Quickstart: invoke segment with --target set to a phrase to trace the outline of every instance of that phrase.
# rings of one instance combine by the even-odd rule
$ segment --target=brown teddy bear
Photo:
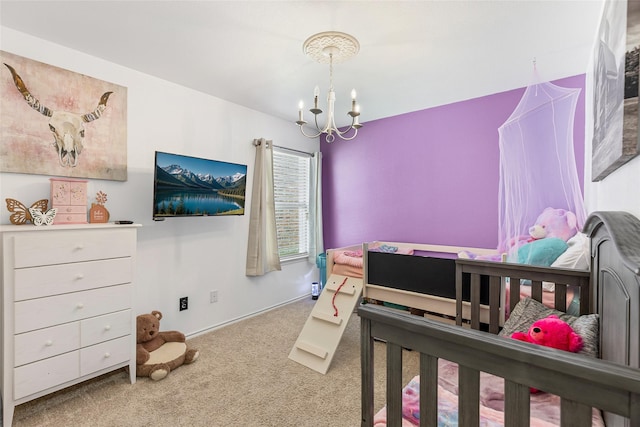
[[[166,377],[170,371],[182,365],[194,362],[199,357],[199,350],[188,348],[185,339],[185,335],[177,331],[159,331],[159,322],[162,318],[162,313],[154,310],[151,314],[138,315],[136,319],[137,327],[137,337],[136,360],[137,366],[136,375],[140,377],[149,377],[154,380],[160,380]]]

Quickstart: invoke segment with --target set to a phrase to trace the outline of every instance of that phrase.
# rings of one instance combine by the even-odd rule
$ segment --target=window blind
[[[279,254],[281,260],[300,258],[308,256],[309,230],[310,186],[310,159],[308,155],[290,153],[274,149],[274,196]]]

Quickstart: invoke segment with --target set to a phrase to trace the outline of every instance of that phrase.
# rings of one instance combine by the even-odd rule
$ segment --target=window
[[[274,149],[273,155],[274,163],[274,194],[277,234],[279,254],[281,261],[306,257],[308,256],[309,234],[310,188],[310,156],[308,155]]]

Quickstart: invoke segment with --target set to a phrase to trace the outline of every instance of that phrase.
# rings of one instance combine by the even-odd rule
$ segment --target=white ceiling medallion
[[[330,63],[331,54],[333,54],[333,63],[338,64],[350,59],[358,53],[360,48],[359,42],[352,36],[348,34],[340,32],[329,31],[313,35],[306,40],[303,45],[303,52],[313,60],[320,63]]]

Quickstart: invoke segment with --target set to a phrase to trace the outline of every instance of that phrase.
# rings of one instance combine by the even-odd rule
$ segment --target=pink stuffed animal
[[[566,242],[577,233],[578,229],[576,216],[573,212],[562,209],[556,209],[548,207],[540,214],[533,226],[529,228],[529,233],[532,239],[536,240],[544,238],[556,237],[561,239]]]
[[[571,326],[562,320],[556,315],[551,315],[533,323],[528,332],[529,333],[517,332],[512,333],[512,338],[522,341],[572,352],[577,352],[581,350],[583,345],[582,339],[571,327]]]
[[[511,238],[507,243],[507,247],[515,251],[523,245],[543,238],[556,237],[561,239],[566,242],[578,232],[577,220],[576,216],[573,212],[562,209],[558,209],[547,207],[543,211],[538,217],[533,225],[528,230],[529,234]]]
[[[583,340],[570,326],[556,315],[551,315],[533,323],[529,329],[528,333],[518,332],[514,332],[511,336],[511,338],[522,341],[562,350],[572,352],[579,352],[583,346]],[[536,393],[538,389],[530,388],[532,393]]]

